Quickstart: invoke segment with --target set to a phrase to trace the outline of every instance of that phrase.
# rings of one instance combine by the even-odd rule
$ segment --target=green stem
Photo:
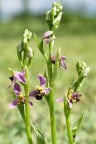
[[[51,84],[50,87],[51,85],[52,90],[49,95],[49,104],[50,116],[51,130],[52,144],[56,144],[57,142],[57,141],[56,137],[57,139],[56,134],[56,122],[55,115],[54,102],[54,90],[53,92],[54,85]]]
[[[49,95],[49,104],[50,116],[51,130],[52,144],[56,144],[57,143],[56,136],[56,120],[55,116],[54,101],[54,90],[53,92],[54,88],[54,84],[52,82],[51,84],[52,78],[52,64],[51,59],[52,47],[53,49],[52,41],[49,45],[49,58],[47,62],[48,76],[49,81],[49,85],[52,89],[52,90]]]
[[[73,140],[71,127],[70,122],[70,116],[71,112],[68,112],[70,113],[66,116],[66,120],[67,130],[69,140],[69,144],[74,144]]]
[[[26,115],[25,120],[26,131],[29,144],[33,144],[31,133],[31,128],[30,130],[31,125],[30,120],[30,113],[29,100],[29,80],[28,69],[26,65],[25,68],[25,76],[27,80],[27,83],[24,87],[26,99],[25,107],[25,111]]]

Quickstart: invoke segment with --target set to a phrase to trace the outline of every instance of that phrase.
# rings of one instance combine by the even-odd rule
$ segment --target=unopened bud
[[[62,14],[62,12],[60,12],[58,16],[54,19],[53,24],[52,30],[55,31],[59,26],[61,20]]]
[[[86,63],[82,61],[79,61],[76,66],[76,68],[78,75],[80,75],[86,67]]]
[[[28,53],[27,56],[30,60],[31,59],[33,58],[33,50],[29,47]]]
[[[51,11],[52,15],[55,16],[56,14],[56,7],[53,7]]]
[[[23,48],[20,43],[17,47],[17,51],[20,52],[24,51],[23,50]]]
[[[50,15],[51,11],[50,9],[47,13],[46,11],[46,20],[49,21],[50,21]]]
[[[29,31],[27,37],[27,39],[29,42],[32,36],[32,33]]]

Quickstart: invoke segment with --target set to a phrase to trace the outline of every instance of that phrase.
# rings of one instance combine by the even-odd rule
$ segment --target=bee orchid
[[[26,100],[26,98],[22,93],[20,85],[17,83],[15,83],[14,88],[14,92],[16,96],[16,97],[12,102],[9,107],[11,108],[15,108],[17,106],[23,106],[21,105],[25,104]],[[30,105],[33,106],[32,102],[29,100]]]
[[[24,70],[21,72],[14,72],[12,76],[8,78],[11,80],[11,84],[7,87],[9,88],[16,83],[16,79],[17,80],[22,83],[25,84],[27,83],[27,81],[24,75],[25,75],[25,71]]]
[[[40,86],[36,86],[36,89],[29,93],[29,94],[30,97],[34,97],[38,100],[40,100],[45,96],[51,92],[49,91],[53,90],[49,87],[50,88],[45,87],[46,83],[46,78],[45,78],[41,75],[39,75],[38,78],[40,82]]]

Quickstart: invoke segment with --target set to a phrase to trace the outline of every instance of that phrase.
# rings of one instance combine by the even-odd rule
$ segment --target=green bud
[[[20,44],[18,44],[17,49],[18,52],[22,52],[23,50],[22,45]]]
[[[24,32],[23,37],[23,42],[25,38],[27,41],[28,39],[28,43],[29,42],[32,36],[32,33],[30,31],[29,32],[27,28]]]
[[[56,11],[57,15],[61,10],[62,12],[63,6],[59,3],[61,2],[57,2],[53,3],[53,6],[51,6],[56,8]]]
[[[33,51],[29,46],[27,56],[30,60],[31,59],[33,58]]]
[[[55,16],[56,16],[56,7],[53,7],[51,11],[52,15]]]
[[[21,51],[22,53],[23,49],[20,43],[17,47],[17,55],[20,62],[22,62],[22,56]]]
[[[62,14],[62,12],[60,12],[58,16],[58,17],[55,18],[53,22],[53,25],[52,30],[55,31],[59,26],[61,20]]]
[[[79,76],[82,72],[83,72],[86,67],[86,63],[82,61],[79,61],[76,66],[76,69]]]
[[[29,31],[27,36],[27,40],[30,41],[32,37],[32,33]]]
[[[90,67],[88,67],[84,69],[83,73],[83,77],[86,77],[88,74],[90,70]]]
[[[27,38],[28,33],[28,29],[27,28],[24,32],[23,37]]]
[[[52,20],[50,18],[51,11],[50,9],[47,13],[46,11],[46,20],[48,21]]]

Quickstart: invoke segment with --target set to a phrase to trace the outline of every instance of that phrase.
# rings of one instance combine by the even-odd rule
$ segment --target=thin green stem
[[[30,126],[31,128],[30,117],[30,113],[29,100],[29,80],[28,69],[26,65],[25,67],[25,76],[27,80],[27,83],[24,87],[26,99],[25,107],[25,111],[26,115],[25,120],[26,131],[29,144],[33,144],[32,139],[31,133],[31,129]]]
[[[51,130],[52,144],[56,144],[57,143],[56,130],[56,122],[55,115],[54,102],[54,92],[53,88],[54,90],[54,85],[51,84],[50,87],[51,85],[52,90],[49,95],[49,104],[50,116]]]
[[[70,122],[70,114],[72,112],[69,112],[69,113],[66,117],[66,119],[67,131],[69,140],[69,144],[74,144],[73,140],[71,127]]]
[[[49,95],[49,104],[50,116],[51,130],[52,144],[56,144],[57,143],[56,134],[56,120],[55,116],[54,101],[54,85],[55,84],[51,83],[52,79],[52,68],[51,55],[53,47],[52,42],[49,44],[49,58],[47,62],[48,76],[49,81],[49,85],[52,89],[52,90]]]

